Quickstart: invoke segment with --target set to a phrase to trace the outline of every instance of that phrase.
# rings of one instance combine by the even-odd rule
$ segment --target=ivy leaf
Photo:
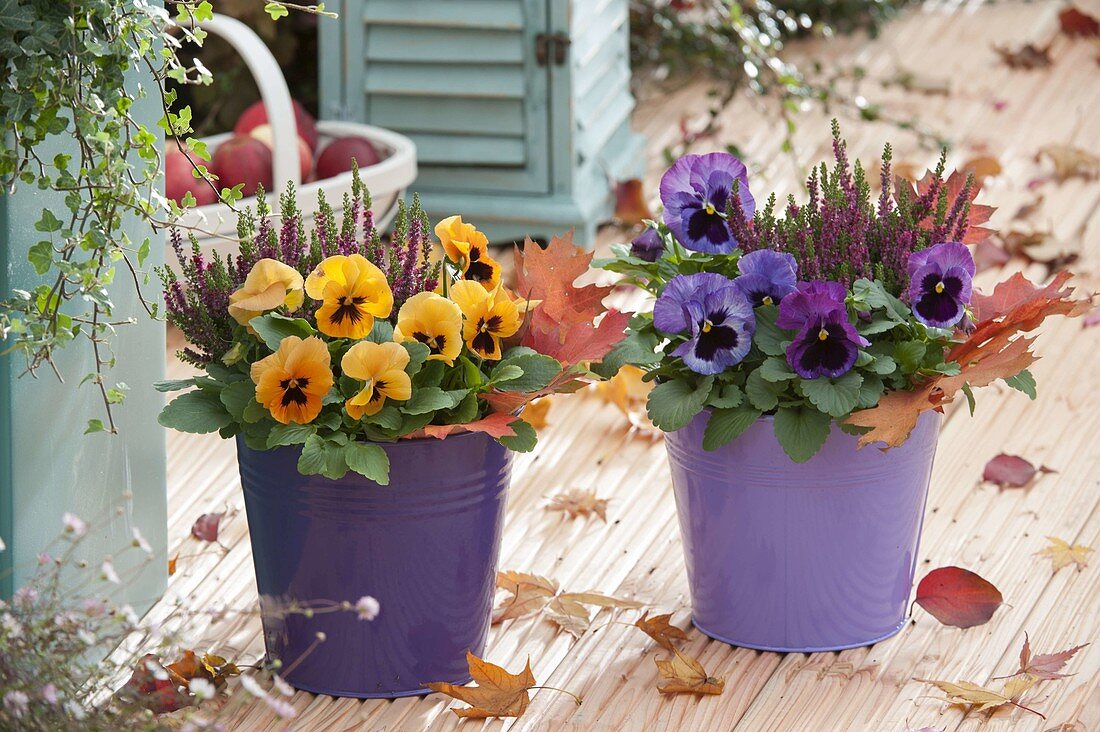
[[[1003,603],[1003,598],[999,590],[989,582],[975,573],[955,566],[949,566],[931,571],[918,584],[915,602],[943,624],[961,628],[969,628],[986,623]]]
[[[349,469],[381,485],[388,485],[390,465],[388,456],[384,449],[378,445],[363,442],[351,441],[344,448],[344,460]]]
[[[213,433],[231,424],[233,419],[216,393],[200,390],[196,390],[179,395],[161,411],[158,421],[162,426],[184,432],[200,434]]]
[[[858,406],[860,394],[860,388],[864,379],[856,371],[852,370],[837,378],[823,377],[802,381],[801,386],[803,391],[812,404],[822,411],[836,418],[844,417]]]
[[[746,406],[737,408],[725,409],[714,409],[708,421],[704,432],[703,445],[704,450],[712,451],[730,443],[739,436],[761,416],[761,412]]]
[[[684,380],[671,380],[657,385],[650,393],[647,403],[647,412],[654,425],[666,432],[673,432],[686,426],[703,408],[709,397],[714,377],[705,377],[696,388]]]
[[[35,230],[45,233],[51,233],[60,231],[63,225],[62,221],[55,216],[50,210],[43,208],[41,216],[34,226]]]
[[[774,432],[785,453],[796,463],[805,462],[818,452],[828,437],[832,418],[816,409],[803,406],[782,408],[777,411],[774,418]]]

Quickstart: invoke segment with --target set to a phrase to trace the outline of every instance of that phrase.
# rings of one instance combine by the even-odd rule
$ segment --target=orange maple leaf
[[[993,230],[979,225],[988,221],[996,209],[995,207],[974,203],[982,188],[982,181],[976,177],[970,188],[968,197],[969,211],[967,218],[967,230],[962,240],[965,244],[976,244],[985,240],[993,234]],[[956,200],[963,192],[968,179],[968,174],[958,171],[953,171],[944,182],[938,194],[939,198],[946,197],[948,210],[952,207]],[[915,197],[924,196],[931,188],[936,177],[932,171],[928,171],[913,187],[903,178],[895,178],[895,186],[900,187],[908,187]],[[934,228],[933,213],[917,223],[921,228],[929,230]],[[938,208],[933,206],[933,212]]]
[[[521,618],[541,611],[558,592],[558,584],[553,580],[537,575],[514,571],[497,571],[497,587],[511,594],[510,598],[494,612],[492,619],[493,625],[508,619]]]
[[[670,651],[674,651],[673,640],[687,640],[687,635],[684,630],[670,623],[671,613],[654,616],[650,618],[647,612],[635,622],[635,626],[642,630],[660,646]]]
[[[581,698],[568,691],[551,687],[536,687],[529,657],[524,671],[514,675],[501,667],[483,660],[467,650],[467,660],[471,677],[479,685],[471,687],[459,686],[444,682],[434,682],[424,685],[433,690],[470,704],[470,709],[451,709],[458,717],[481,719],[493,717],[521,717],[530,704],[530,690],[534,688],[544,688],[567,694],[580,706]]]
[[[1053,566],[1053,571],[1057,572],[1061,569],[1072,564],[1076,566],[1078,572],[1088,566],[1088,555],[1095,550],[1089,546],[1073,544],[1057,537],[1049,536],[1045,538],[1051,543],[1035,554],[1051,559]]]
[[[666,681],[657,687],[658,691],[663,694],[691,693],[703,695],[720,695],[724,689],[724,679],[709,676],[699,661],[673,647],[673,657],[666,659],[654,658],[660,674]]]
[[[483,432],[494,438],[515,436],[516,432],[512,424],[520,419],[510,413],[495,412],[477,421],[460,424],[436,425],[429,425],[409,435],[408,438],[421,437],[431,437],[442,439],[456,432]]]

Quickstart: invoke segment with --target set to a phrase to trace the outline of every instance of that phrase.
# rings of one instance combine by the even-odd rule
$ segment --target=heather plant
[[[609,371],[625,363],[642,367],[656,384],[647,402],[650,419],[663,430],[675,432],[706,411],[705,449],[725,446],[760,417],[771,416],[777,438],[793,461],[807,461],[822,447],[832,426],[861,435],[861,444],[878,440],[894,446],[905,440],[921,412],[940,408],[961,391],[973,405],[972,389],[999,379],[1035,398],[1035,381],[1027,369],[1033,358],[1023,334],[1052,314],[1078,314],[1083,306],[1061,287],[1067,275],[1040,289],[1017,275],[986,297],[974,291],[975,262],[967,245],[981,240],[991,209],[972,202],[979,190],[973,179],[946,173],[945,155],[915,188],[891,178],[889,145],[882,155],[881,192],[875,197],[861,164],[850,162],[837,123],[833,121],[833,166],[822,164],[807,179],[808,200],[800,204],[791,196],[780,213],[774,195],[758,210],[743,162],[726,153],[683,156],[661,178],[663,218],[601,265],[654,296],[653,310],[633,316],[627,337],[602,365]]]

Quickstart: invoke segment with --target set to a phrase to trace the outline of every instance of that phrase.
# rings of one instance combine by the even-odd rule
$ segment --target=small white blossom
[[[89,597],[82,600],[79,606],[81,610],[87,617],[92,618],[102,616],[107,610],[107,605],[102,599]]]
[[[3,704],[8,713],[13,717],[17,719],[21,718],[27,713],[29,699],[28,695],[21,691],[8,691],[3,698]]]
[[[111,561],[106,559],[101,566],[101,578],[113,584],[120,585],[121,581]]]
[[[88,646],[91,646],[95,644],[97,640],[95,634],[88,630],[83,628],[77,631],[77,638],[83,643]]]
[[[30,607],[39,597],[37,590],[29,586],[24,586],[17,590],[13,595],[12,599],[15,606],[25,608]]]
[[[2,625],[6,635],[9,639],[13,639],[21,637],[23,633],[23,627],[10,613],[4,613],[0,618],[0,625]]]
[[[153,553],[151,546],[143,536],[138,528],[134,527],[132,530],[132,546],[139,548],[148,555],[152,557]]]
[[[241,687],[248,693],[253,696],[262,699],[268,697],[267,693],[252,676],[242,675],[239,679]]]
[[[284,696],[292,696],[294,692],[293,688],[284,680],[279,675],[273,675],[273,688]]]
[[[367,595],[360,598],[356,603],[355,607],[359,620],[364,620],[371,621],[375,619],[380,611],[380,604],[374,597]]]
[[[216,694],[215,685],[208,680],[203,678],[192,678],[189,683],[189,689],[195,697],[197,701],[201,701],[214,698]]]
[[[269,709],[279,717],[284,720],[293,719],[296,715],[296,711],[290,703],[282,699],[268,696],[264,700]]]
[[[131,626],[136,626],[139,624],[140,620],[133,608],[128,604],[118,607],[118,612],[123,619]]]
[[[48,683],[40,689],[40,694],[45,701],[52,705],[56,705],[58,702],[58,698],[56,686],[52,683]]]
[[[86,715],[84,708],[78,703],[72,700],[69,700],[64,703],[64,707],[70,717],[78,721],[84,719]]]
[[[65,533],[70,534],[77,538],[84,536],[87,531],[87,524],[76,515],[65,511],[62,518]]]

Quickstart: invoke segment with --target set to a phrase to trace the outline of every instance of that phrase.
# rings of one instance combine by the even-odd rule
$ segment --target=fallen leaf
[[[558,592],[558,584],[554,581],[538,575],[513,571],[498,571],[497,576],[497,588],[503,590],[511,595],[506,602],[494,611],[492,623],[496,624],[506,620],[524,617],[540,612]]]
[[[220,656],[207,653],[200,657],[192,650],[185,650],[181,659],[165,667],[173,679],[180,685],[189,686],[190,681],[195,678],[201,678],[212,682],[218,688],[224,687],[227,677],[240,676],[240,670],[235,664]]]
[[[217,542],[219,534],[220,522],[225,512],[221,513],[210,513],[201,515],[194,523],[191,530],[191,535],[200,540],[210,542]]]
[[[1044,196],[1040,194],[1035,196],[1033,199],[1020,205],[1012,217],[1013,220],[1022,220],[1031,218],[1042,206],[1044,200]]]
[[[963,174],[973,174],[976,179],[980,180],[987,177],[995,177],[1002,173],[1002,167],[998,160],[991,156],[981,156],[972,158],[963,163],[960,169]]]
[[[510,411],[498,411],[490,414],[480,420],[463,424],[429,425],[407,436],[408,438],[423,437],[431,437],[442,439],[454,433],[465,432],[482,432],[494,438],[513,436],[516,434],[512,423],[519,421]]]
[[[1100,324],[1100,307],[1093,307],[1086,315],[1083,319],[1083,328],[1089,328]]]
[[[1041,161],[1044,157],[1049,159],[1054,168],[1054,178],[1060,183],[1076,177],[1086,180],[1096,179],[1100,171],[1100,157],[1074,146],[1067,144],[1051,144],[1040,148],[1036,155],[1036,161]]]
[[[1011,256],[1018,256],[1032,263],[1039,264],[1046,267],[1048,271],[1047,276],[1076,262],[1080,256],[1078,252],[1070,251],[1065,244],[1056,238],[1051,231],[1035,230],[1013,229],[1006,232],[998,232],[994,237],[1002,242],[1004,250]]]
[[[638,602],[614,597],[594,592],[582,592],[578,593],[563,593],[554,598],[546,607],[546,614],[549,619],[556,623],[563,629],[577,637],[582,636],[591,626],[592,617],[585,605],[592,605],[602,608],[636,608],[642,605]]]
[[[644,371],[636,366],[628,364],[621,367],[611,379],[596,384],[595,388],[598,395],[607,402],[615,405],[625,416],[632,429],[651,436],[656,436],[662,434],[649,419],[646,408],[647,399],[655,384],[651,382],[643,381]]]
[[[1071,37],[1094,37],[1100,35],[1100,21],[1072,6],[1063,10],[1058,14],[1061,33]]]
[[[1070,674],[1059,673],[1067,662],[1079,651],[1090,644],[1078,645],[1068,649],[1054,653],[1032,656],[1028,636],[1025,631],[1025,640],[1019,656],[1019,668],[1014,675],[1025,675],[1038,680],[1053,680],[1063,678]]]
[[[1044,465],[1037,468],[1024,458],[1018,456],[1001,453],[989,461],[984,468],[982,477],[983,481],[992,483],[1000,487],[1025,487],[1031,484],[1037,474],[1057,473],[1057,471],[1049,468]]]
[[[530,703],[529,689],[536,685],[529,659],[524,671],[519,674],[511,674],[501,667],[482,660],[467,650],[467,660],[471,676],[478,685],[473,687],[457,686],[444,682],[435,682],[424,684],[430,689],[467,703],[471,708],[451,709],[459,718],[521,717]]]
[[[933,570],[919,582],[915,602],[943,624],[961,628],[969,628],[986,623],[1003,603],[1003,597],[996,587],[975,573],[958,567],[952,566]]]
[[[131,677],[118,693],[120,698],[135,703],[156,714],[176,711],[193,703],[193,698],[173,680],[167,670],[161,663],[159,658],[153,654],[147,654],[138,660]]]
[[[551,407],[551,400],[548,396],[533,400],[527,404],[523,412],[523,419],[529,424],[537,430],[545,428],[548,424],[548,413]]]
[[[168,560],[168,575],[173,576],[176,572],[179,555],[178,552],[175,556]]]
[[[667,659],[653,658],[662,678],[667,680],[656,689],[663,694],[691,693],[703,695],[720,695],[724,689],[724,678],[717,678],[709,676],[700,663],[695,659],[685,654],[678,649],[673,648],[673,656]]]
[[[987,239],[975,245],[974,256],[975,265],[977,273],[990,269],[1000,267],[1010,260],[1011,256],[1007,250],[1002,246],[996,243],[991,239]]]
[[[547,506],[547,510],[564,512],[570,519],[582,516],[596,515],[606,523],[607,519],[606,514],[608,500],[598,498],[594,489],[573,488],[550,497],[552,502]]]
[[[1089,546],[1072,544],[1062,539],[1051,536],[1047,536],[1050,545],[1039,551],[1037,555],[1051,559],[1054,573],[1071,564],[1075,564],[1078,572],[1088,566],[1088,555],[1095,550]]]
[[[1007,694],[1012,691],[1021,694],[1027,689],[1020,689],[1021,684],[1006,685],[1005,691],[1000,693],[973,683],[965,681],[951,682],[918,678],[917,681],[934,685],[946,694],[946,701],[950,704],[956,704],[969,706],[979,712],[998,708],[1006,704],[1011,704],[1025,710],[1033,713],[1045,719],[1045,716],[1037,711],[1024,706]]]
[[[614,217],[622,226],[631,227],[641,224],[645,219],[653,219],[653,215],[646,201],[642,180],[635,178],[618,182],[615,186],[615,200]]]
[[[1016,676],[1007,681],[1003,687],[1002,694],[1014,702],[1018,702],[1026,692],[1032,688],[1038,683],[1039,679],[1033,676],[1025,674],[1025,675]]]
[[[1012,69],[1031,70],[1048,67],[1053,63],[1049,54],[1050,45],[1042,47],[1029,43],[1017,48],[1005,47],[994,45],[993,50],[998,54],[1005,65]]]
[[[647,612],[635,622],[635,626],[642,630],[660,646],[670,651],[674,650],[673,640],[681,640],[686,641],[688,636],[684,630],[670,623],[671,613],[649,617]]]

